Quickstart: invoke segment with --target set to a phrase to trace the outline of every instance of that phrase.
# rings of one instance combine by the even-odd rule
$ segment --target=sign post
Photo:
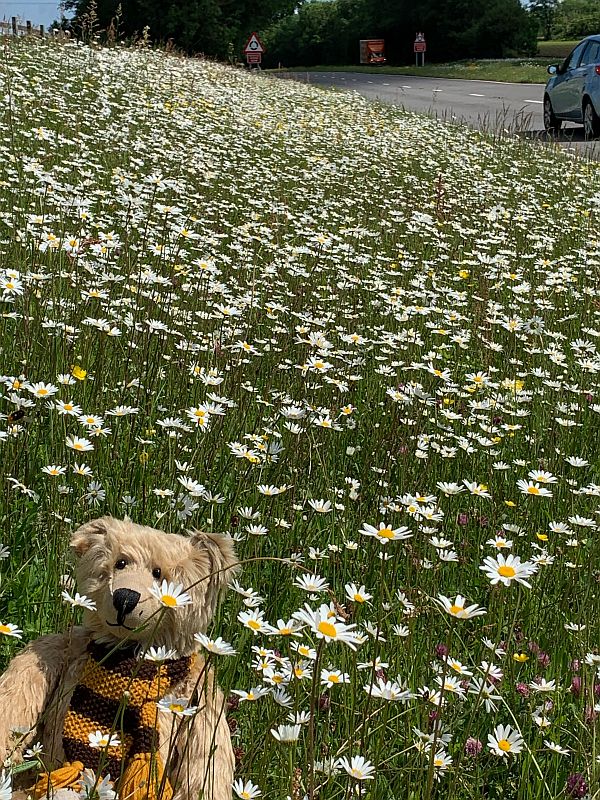
[[[247,41],[243,51],[245,55],[248,66],[255,64],[259,70],[262,59],[262,54],[266,51],[256,32],[253,32]]]
[[[421,57],[421,66],[424,66],[425,61],[426,43],[425,37],[423,32],[417,32],[415,38],[414,45],[414,49],[416,66],[419,67],[419,54]]]

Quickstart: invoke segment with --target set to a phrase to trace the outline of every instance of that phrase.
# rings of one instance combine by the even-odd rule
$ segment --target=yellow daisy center
[[[286,627],[279,629],[279,634],[282,635],[291,635],[292,631],[291,628],[287,627]]]
[[[249,619],[247,624],[251,629],[256,630],[260,629],[261,626],[259,622],[253,619]]]
[[[333,638],[337,638],[337,633],[336,629],[334,625],[330,623],[325,621],[321,621],[318,625],[317,630],[324,635]]]
[[[516,574],[516,570],[511,566],[503,565],[498,568],[498,574],[504,577],[509,578],[513,578]]]
[[[393,538],[393,532],[391,528],[387,527],[380,529],[377,531],[377,535],[380,537],[385,539],[389,539]]]
[[[328,678],[329,682],[334,683],[339,683],[339,676],[332,674],[328,676]]]
[[[184,708],[181,704],[173,703],[169,706],[170,711],[182,713],[180,712],[183,712]]]
[[[44,388],[40,388],[37,393],[42,396],[46,395],[48,392],[48,390]]]
[[[527,488],[527,492],[534,495],[539,495],[540,492],[538,487],[532,486],[531,486]]]
[[[364,598],[359,594],[354,594],[353,598],[355,602],[362,603],[364,602]]]
[[[0,624],[0,633],[4,634],[8,634],[12,631],[11,630],[9,626],[5,624]]]
[[[509,752],[511,749],[511,745],[509,741],[505,739],[501,739],[503,740],[498,741],[498,747],[504,752]]]
[[[450,606],[449,611],[450,613],[455,615],[464,610],[464,606],[453,604],[454,605]]]
[[[170,595],[163,595],[161,598],[162,603],[167,606],[170,607],[176,607],[177,605],[177,599],[174,597]]]

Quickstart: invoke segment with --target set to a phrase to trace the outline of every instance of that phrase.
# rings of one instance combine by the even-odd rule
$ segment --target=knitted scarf
[[[97,776],[109,775],[116,781],[120,800],[171,800],[173,794],[158,752],[158,701],[189,675],[194,656],[186,657],[158,663],[134,657],[132,650],[118,651],[92,641],[80,682],[75,688],[63,726],[63,747],[67,761],[62,768],[42,775],[31,790],[35,799],[47,794],[49,789],[79,788],[80,773],[85,768],[92,769]],[[92,742],[97,731],[119,743],[93,747]]]

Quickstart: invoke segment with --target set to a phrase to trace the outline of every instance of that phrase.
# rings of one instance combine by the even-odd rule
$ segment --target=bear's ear
[[[103,517],[84,524],[73,533],[70,542],[70,546],[78,557],[83,556],[93,545],[101,542],[108,532],[113,521],[111,517]]]
[[[196,531],[192,531],[190,539],[195,549],[207,552],[210,558],[211,585],[219,589],[225,589],[232,579],[238,573],[240,566],[235,552],[233,540],[229,535]]]

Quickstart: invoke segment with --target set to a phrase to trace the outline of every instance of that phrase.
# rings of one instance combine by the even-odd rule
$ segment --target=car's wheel
[[[583,111],[584,133],[586,139],[589,140],[600,137],[600,119],[596,113],[590,100],[588,98],[584,105]]]
[[[547,133],[553,135],[557,134],[559,132],[563,122],[555,116],[550,99],[547,95],[544,99],[543,117],[544,119],[544,127]]]

